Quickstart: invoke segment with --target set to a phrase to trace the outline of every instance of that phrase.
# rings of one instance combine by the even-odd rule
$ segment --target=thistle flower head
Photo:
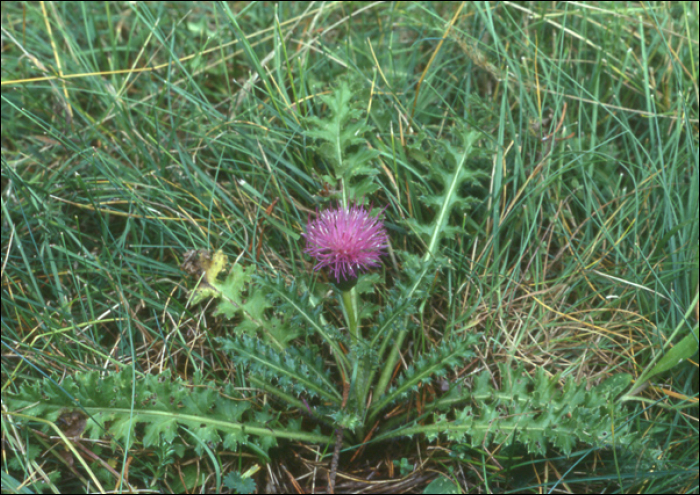
[[[316,259],[315,271],[327,266],[334,280],[338,283],[355,280],[360,272],[379,265],[379,258],[384,252],[388,240],[386,230],[379,216],[373,218],[365,207],[354,204],[348,208],[338,207],[325,210],[319,214],[315,220],[309,220],[307,227],[305,252]]]

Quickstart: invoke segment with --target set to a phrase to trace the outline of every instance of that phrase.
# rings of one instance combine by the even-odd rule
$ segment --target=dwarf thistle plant
[[[335,175],[326,178],[341,190],[337,205],[322,209],[304,226],[305,252],[312,259],[315,271],[325,271],[332,284],[330,289],[344,315],[344,327],[334,327],[322,313],[323,305],[312,296],[310,287],[301,282],[290,283],[253,274],[247,281],[251,291],[264,291],[276,304],[268,316],[293,315],[294,329],[307,339],[305,345],[291,340],[281,351],[263,334],[220,337],[223,350],[248,373],[249,380],[260,389],[331,428],[347,430],[346,442],[359,447],[370,428],[376,427],[375,441],[424,433],[430,440],[441,434],[458,441],[470,440],[474,446],[492,443],[519,442],[533,452],[542,453],[552,444],[568,454],[578,440],[591,444],[608,443],[615,425],[616,442],[631,442],[628,425],[615,422],[622,414],[618,397],[630,384],[630,375],[617,375],[595,388],[568,380],[562,386],[559,377],[539,372],[532,376],[519,367],[501,367],[502,389],[494,388],[489,370],[478,375],[471,388],[447,379],[450,371],[466,365],[474,356],[479,334],[449,336],[425,353],[416,355],[404,372],[393,378],[406,336],[419,330],[414,322],[428,299],[427,276],[447,267],[439,248],[442,237],[455,232],[448,219],[454,209],[467,207],[473,198],[462,196],[463,185],[477,183],[484,175],[469,166],[468,159],[474,152],[479,133],[465,131],[460,146],[446,145],[446,164],[434,167],[434,180],[443,185],[441,194],[422,198],[436,214],[428,223],[408,222],[409,227],[426,241],[427,250],[422,257],[397,251],[404,268],[393,288],[386,293],[386,306],[369,312],[361,323],[362,294],[374,292],[378,278],[362,273],[377,267],[390,242],[383,224],[383,212],[375,216],[362,204],[350,202],[358,191],[372,191],[367,154],[357,150],[365,127],[356,121],[361,113],[352,107],[349,87],[342,85],[333,95],[321,97],[332,115],[326,120],[309,118],[310,136],[318,140],[317,152]],[[383,420],[386,410],[440,379],[440,392],[423,405],[420,415]],[[218,280],[218,272],[205,275],[207,295],[216,295],[226,305],[230,299],[224,291],[217,292],[227,279],[242,271],[233,267],[223,282]],[[331,361],[321,359],[324,353]]]

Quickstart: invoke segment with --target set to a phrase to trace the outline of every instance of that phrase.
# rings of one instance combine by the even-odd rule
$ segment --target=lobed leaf
[[[179,440],[180,428],[185,427],[200,440],[194,447],[197,454],[202,455],[203,445],[222,444],[230,450],[246,445],[265,457],[268,448],[276,443],[276,438],[287,438],[316,443],[333,442],[330,438],[314,433],[304,433],[299,430],[299,425],[291,423],[286,427],[277,422],[270,422],[251,408],[248,402],[230,398],[240,395],[231,385],[221,387],[212,382],[205,382],[197,373],[191,384],[179,378],[172,379],[169,371],[156,375],[134,376],[131,369],[126,368],[120,372],[104,373],[96,371],[80,372],[65,379],[60,385],[49,379],[27,383],[15,394],[4,394],[3,399],[9,412],[21,412],[23,416],[38,417],[60,424],[59,417],[75,413],[86,420],[84,431],[78,433],[92,439],[112,438],[127,450],[137,441],[145,447],[174,443]]]
[[[364,134],[372,129],[360,120],[364,113],[353,91],[347,82],[343,80],[331,95],[317,95],[327,105],[330,115],[324,118],[310,116],[304,119],[309,127],[306,131],[306,135],[319,141],[320,145],[310,146],[332,167],[334,179],[343,179],[344,197],[357,198],[368,196],[380,187],[372,180],[379,170],[369,164],[380,153],[366,145]],[[352,177],[358,180],[351,181]]]
[[[398,399],[407,397],[409,392],[417,390],[419,384],[428,382],[435,376],[444,376],[446,369],[463,365],[465,360],[470,358],[474,355],[470,348],[476,343],[477,335],[471,334],[462,342],[444,342],[427,356],[420,356],[414,365],[409,365],[407,370],[399,377],[396,385],[391,387],[387,393],[371,406],[376,413],[394,401]]]
[[[533,376],[528,375],[522,368],[512,371],[504,364],[500,364],[501,390],[494,388],[490,372],[485,371],[475,378],[471,391],[461,390],[462,397],[471,403],[461,408],[454,406],[461,391],[453,392],[447,400],[454,412],[454,419],[450,420],[446,413],[435,413],[433,425],[400,428],[389,433],[385,437],[423,433],[431,440],[442,434],[451,441],[465,442],[468,436],[473,447],[495,444],[509,444],[515,441],[526,446],[530,453],[544,454],[549,445],[562,450],[568,457],[578,442],[596,446],[608,445],[613,440],[619,445],[629,445],[635,438],[623,418],[622,403],[618,398],[632,380],[629,374],[614,375],[599,385],[587,387],[587,382],[577,383],[570,378],[560,387],[558,376],[550,377],[539,367]]]
[[[236,339],[226,337],[217,339],[222,345],[222,349],[230,354],[233,359],[257,378],[270,383],[275,379],[279,388],[288,393],[298,396],[305,393],[312,397],[319,397],[339,405],[343,396],[336,390],[336,386],[329,378],[329,371],[323,368],[321,358],[311,351],[290,347],[282,353],[259,340],[244,336]]]
[[[469,165],[468,160],[475,152],[474,145],[481,134],[475,131],[463,133],[462,140],[462,148],[456,148],[449,143],[444,143],[445,151],[443,160],[434,160],[429,168],[431,178],[438,183],[441,191],[436,193],[426,190],[425,194],[421,195],[420,199],[428,208],[436,210],[436,215],[429,224],[422,224],[413,219],[406,220],[412,230],[426,239],[429,246],[429,255],[436,256],[440,238],[462,232],[462,230],[449,225],[449,218],[453,208],[458,207],[463,210],[467,210],[478,200],[470,196],[463,196],[460,192],[460,188],[466,184],[477,185],[479,181],[488,177],[486,173]],[[416,187],[423,188],[418,182]],[[454,161],[454,165],[447,163]]]
[[[253,278],[257,269],[253,264],[246,267],[238,264],[234,265],[222,281],[218,279],[227,262],[227,257],[221,250],[214,252],[210,262],[206,264],[204,279],[194,291],[192,301],[197,302],[210,297],[219,299],[214,315],[221,315],[228,319],[238,318],[242,320],[234,327],[234,332],[238,334],[263,335],[266,340],[280,349],[286,348],[289,342],[300,335],[300,328],[291,324],[292,314],[271,310],[277,309],[270,299],[271,295],[270,291],[256,283]]]

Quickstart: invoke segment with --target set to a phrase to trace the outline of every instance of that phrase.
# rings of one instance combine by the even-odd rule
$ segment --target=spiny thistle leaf
[[[221,315],[229,319],[239,317],[243,320],[233,330],[238,334],[263,335],[266,340],[274,344],[280,349],[285,348],[291,340],[300,335],[299,328],[290,325],[291,315],[277,311],[279,317],[270,314],[274,306],[269,299],[270,292],[254,283],[253,279],[256,269],[254,265],[250,265],[245,268],[238,264],[234,265],[222,281],[218,279],[227,263],[227,256],[220,250],[215,252],[211,259],[201,264],[204,271],[204,277],[201,283],[194,291],[192,299],[194,303],[210,297],[218,298],[219,300],[214,316]]]
[[[249,477],[243,477],[239,472],[229,472],[224,478],[224,485],[238,494],[254,494],[256,490],[256,485],[254,480]]]
[[[126,368],[120,372],[103,374],[97,371],[81,372],[66,378],[59,386],[49,379],[26,383],[17,394],[5,393],[2,398],[10,412],[17,411],[27,416],[38,417],[61,424],[58,420],[68,414],[85,419],[84,428],[74,434],[94,439],[112,437],[128,450],[135,441],[142,442],[144,447],[174,443],[178,440],[183,426],[201,441],[194,444],[195,453],[203,455],[203,445],[223,444],[225,449],[237,449],[241,444],[249,447],[264,457],[268,448],[276,443],[276,438],[289,438],[318,443],[333,441],[323,435],[301,432],[298,423],[291,423],[285,427],[276,422],[272,423],[251,408],[248,402],[229,398],[241,395],[230,385],[220,386],[212,382],[205,382],[197,372],[190,384],[179,378],[172,380],[169,371],[156,375],[137,376],[134,383],[132,370]]]
[[[393,252],[400,261],[401,273],[401,277],[396,279],[396,285],[400,290],[402,295],[410,294],[414,298],[419,299],[427,296],[429,287],[432,282],[431,277],[425,277],[425,273],[429,271],[433,273],[447,266],[447,258],[439,254],[426,258],[403,250],[397,249]]]
[[[372,408],[379,410],[397,399],[407,397],[410,391],[416,391],[420,383],[425,383],[435,376],[444,376],[445,368],[454,368],[461,364],[463,365],[465,360],[473,357],[473,353],[470,349],[476,342],[477,336],[471,333],[463,342],[444,342],[427,356],[421,356],[414,365],[410,365],[403,375],[399,378],[396,385],[391,387],[387,394],[380,399]]]
[[[372,128],[363,123],[361,119],[363,111],[359,109],[359,103],[355,97],[355,93],[350,87],[347,82],[343,81],[332,95],[317,95],[327,105],[331,115],[323,119],[312,116],[305,118],[310,127],[305,134],[322,142],[315,148],[319,155],[324,158],[333,169],[335,180],[343,179],[348,197],[357,198],[368,195],[377,190],[379,186],[372,181],[372,176],[378,173],[377,169],[368,164],[379,154],[377,150],[367,147],[363,135]],[[350,178],[364,176],[363,180],[351,183]]]
[[[307,117],[307,121],[317,128],[307,131],[307,135],[325,142],[319,151],[329,160],[336,169],[337,173],[340,177],[344,173],[342,152],[348,147],[354,144],[359,144],[363,143],[362,134],[370,128],[359,121],[351,124],[350,120],[359,120],[363,113],[354,106],[354,93],[344,80],[332,95],[317,95],[328,107],[331,115],[326,119],[322,119],[312,116]]]
[[[319,316],[322,306],[318,305],[314,308],[310,301],[310,296],[307,292],[298,296],[295,284],[287,286],[281,278],[270,280],[266,278],[257,278],[258,284],[274,295],[279,311],[283,312],[297,326],[317,333],[332,349],[338,365],[344,368],[348,367],[348,361],[337,342],[340,335],[336,330],[322,323]]]
[[[374,318],[374,321],[368,334],[372,339],[366,339],[365,345],[372,350],[371,354],[383,356],[388,345],[394,342],[396,332],[408,332],[411,326],[409,318],[414,312],[418,310],[418,306],[415,299],[402,297],[400,289],[395,287],[389,291],[386,297],[387,302],[384,308],[381,308]],[[378,342],[381,342],[381,346],[377,352]],[[376,363],[376,367],[381,367],[380,363]]]
[[[336,385],[328,378],[329,372],[323,368],[321,358],[310,351],[291,347],[281,352],[258,340],[243,335],[240,339],[233,339],[225,337],[216,339],[222,344],[222,350],[230,353],[235,361],[246,368],[259,379],[269,382],[273,379],[277,380],[277,386],[282,390],[297,396],[305,392],[311,397],[317,396],[339,405],[343,397],[336,389]]]
[[[474,131],[465,132],[462,138],[463,149],[455,148],[449,143],[445,143],[447,155],[445,161],[454,161],[454,165],[442,165],[436,160],[430,169],[432,178],[441,184],[442,192],[437,194],[423,194],[420,199],[427,206],[438,211],[430,224],[420,224],[414,218],[407,221],[414,232],[428,239],[430,252],[434,255],[440,238],[462,232],[460,228],[448,225],[450,213],[457,206],[467,210],[472,202],[478,201],[474,198],[462,196],[459,192],[461,186],[466,183],[476,184],[480,179],[488,177],[488,174],[469,165],[468,160],[474,152],[473,145],[482,134]]]
[[[560,388],[558,376],[550,377],[540,368],[531,377],[522,369],[512,371],[503,363],[500,367],[502,377],[500,390],[493,387],[491,374],[486,370],[473,381],[472,391],[461,390],[462,397],[469,400],[471,404],[461,408],[453,407],[454,419],[449,419],[447,414],[435,413],[434,424],[401,428],[390,433],[386,437],[425,433],[430,441],[442,434],[451,441],[462,442],[469,436],[472,447],[495,444],[511,444],[514,436],[517,442],[525,445],[530,453],[544,454],[548,445],[561,449],[568,457],[578,442],[596,446],[605,445],[614,440],[619,445],[629,445],[635,438],[623,418],[622,403],[616,400],[631,381],[631,375],[619,374],[586,391],[586,382],[576,383],[570,379]],[[454,405],[455,393],[447,400]]]

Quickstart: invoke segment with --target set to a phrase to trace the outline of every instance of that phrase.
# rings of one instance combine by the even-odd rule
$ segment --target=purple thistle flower
[[[371,217],[369,211],[362,206],[354,204],[347,209],[340,206],[322,211],[313,222],[309,219],[307,227],[305,252],[317,260],[314,270],[327,266],[338,284],[356,279],[360,272],[372,267],[379,266],[379,258],[388,244],[388,237],[383,223],[379,217]]]

